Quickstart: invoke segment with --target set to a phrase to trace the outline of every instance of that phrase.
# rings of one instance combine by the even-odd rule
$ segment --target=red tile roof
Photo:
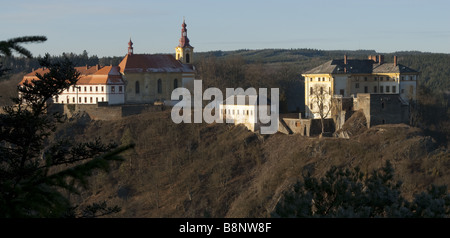
[[[76,85],[95,84],[123,84],[122,76],[119,71],[119,66],[105,66],[101,67],[97,65],[98,66],[92,66],[74,67],[81,74],[79,79]],[[40,68],[30,73],[25,75],[19,85],[24,85],[22,84],[26,81],[32,82],[30,81],[34,79],[36,80],[38,79],[36,76],[37,73],[42,75],[49,72],[49,69]]]
[[[119,65],[121,73],[128,72],[193,72],[193,70],[185,65],[183,65],[180,61],[176,60],[174,56],[169,54],[127,54]]]

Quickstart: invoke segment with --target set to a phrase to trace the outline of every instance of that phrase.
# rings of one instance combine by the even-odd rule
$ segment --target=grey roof
[[[347,73],[352,74],[360,74],[383,73],[417,73],[419,72],[401,64],[394,65],[394,63],[386,63],[380,64],[371,60],[351,59],[347,60],[346,66],[343,59],[340,60],[331,60],[323,64],[304,73],[305,74],[343,74]]]

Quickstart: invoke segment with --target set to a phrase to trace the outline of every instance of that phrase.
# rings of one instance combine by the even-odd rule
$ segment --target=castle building
[[[125,98],[124,94],[125,86],[124,82],[117,66],[102,66],[97,65],[95,66],[74,67],[80,73],[80,77],[76,85],[72,86],[53,98],[53,102],[59,104],[96,104],[100,102],[106,103],[110,105],[115,104],[123,104]],[[49,72],[49,69],[40,68],[24,76],[19,85],[23,85],[27,80],[30,84],[32,80],[38,80],[36,73],[42,75]]]
[[[406,104],[411,100],[416,100],[417,82],[419,78],[419,72],[404,65],[398,63],[398,57],[394,56],[393,64],[384,62],[384,55],[370,56],[366,59],[348,59],[346,54],[343,59],[332,60],[325,63],[302,74],[305,80],[305,114],[306,118],[320,118],[320,111],[326,110],[332,107],[331,102],[333,97],[355,97],[359,94],[395,94],[399,96],[399,100]],[[317,99],[322,97],[324,102],[321,106]],[[331,118],[331,113],[327,113],[325,118]]]

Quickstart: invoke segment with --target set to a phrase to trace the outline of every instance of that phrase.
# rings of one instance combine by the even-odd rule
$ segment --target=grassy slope
[[[87,204],[106,200],[111,204],[119,205],[123,208],[118,217],[267,217],[282,191],[292,182],[300,178],[302,173],[308,172],[318,176],[323,175],[330,166],[357,166],[366,171],[382,166],[386,160],[392,161],[397,173],[398,178],[404,182],[403,188],[407,198],[433,184],[449,184],[450,155],[436,148],[432,138],[424,136],[419,129],[403,125],[392,125],[378,126],[365,131],[349,140],[333,138],[318,139],[292,135],[277,134],[263,137],[248,131],[242,126],[237,127],[224,124],[174,124],[170,119],[170,111],[132,116],[111,122],[93,121],[83,124],[67,124],[58,136],[70,136],[80,140],[97,136],[121,143],[134,141],[137,145],[134,151],[130,151],[125,154],[126,161],[119,165],[114,165],[110,174],[100,173],[92,178],[90,189],[74,199]]]

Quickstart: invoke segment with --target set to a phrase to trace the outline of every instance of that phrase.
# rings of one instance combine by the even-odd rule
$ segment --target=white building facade
[[[122,79],[122,77],[117,66],[107,66],[101,67],[97,65],[91,67],[87,66],[74,68],[80,73],[80,77],[76,85],[72,86],[53,98],[53,103],[60,104],[91,104],[106,103],[109,105],[124,104],[125,100],[125,85]],[[29,74],[25,75],[21,83],[21,84],[25,81],[30,81],[37,78],[36,73],[42,74],[46,73],[47,69],[38,69]]]

